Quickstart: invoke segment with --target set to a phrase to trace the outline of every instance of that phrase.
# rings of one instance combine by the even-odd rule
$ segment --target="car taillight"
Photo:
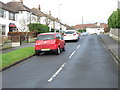
[[[72,34],[75,36],[77,34]]]

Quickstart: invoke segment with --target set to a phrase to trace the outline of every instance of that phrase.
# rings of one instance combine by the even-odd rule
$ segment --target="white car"
[[[78,32],[75,30],[66,30],[64,34],[64,39],[65,41],[72,40],[78,41],[79,40],[79,36],[80,36]]]

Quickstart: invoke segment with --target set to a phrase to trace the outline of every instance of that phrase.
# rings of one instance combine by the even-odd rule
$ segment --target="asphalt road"
[[[80,40],[77,42],[67,42],[66,47],[66,51],[61,53],[60,55],[55,55],[47,53],[39,56],[35,56],[15,66],[4,71],[3,70],[2,77],[3,80],[2,83],[3,88],[118,88],[118,73],[117,66],[108,50],[105,47],[101,40],[99,36],[95,35],[89,35],[87,36],[82,36]]]

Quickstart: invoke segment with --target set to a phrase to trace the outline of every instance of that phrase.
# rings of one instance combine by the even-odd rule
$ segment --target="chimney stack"
[[[23,4],[23,0],[20,0],[20,3]]]
[[[51,16],[51,11],[49,11],[49,15]]]
[[[41,11],[41,8],[39,4],[38,9],[39,10]]]

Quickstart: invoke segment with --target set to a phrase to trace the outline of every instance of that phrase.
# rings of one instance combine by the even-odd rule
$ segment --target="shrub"
[[[28,25],[30,31],[33,31],[39,33],[44,33],[49,32],[49,27],[45,25],[37,23],[32,23]]]

